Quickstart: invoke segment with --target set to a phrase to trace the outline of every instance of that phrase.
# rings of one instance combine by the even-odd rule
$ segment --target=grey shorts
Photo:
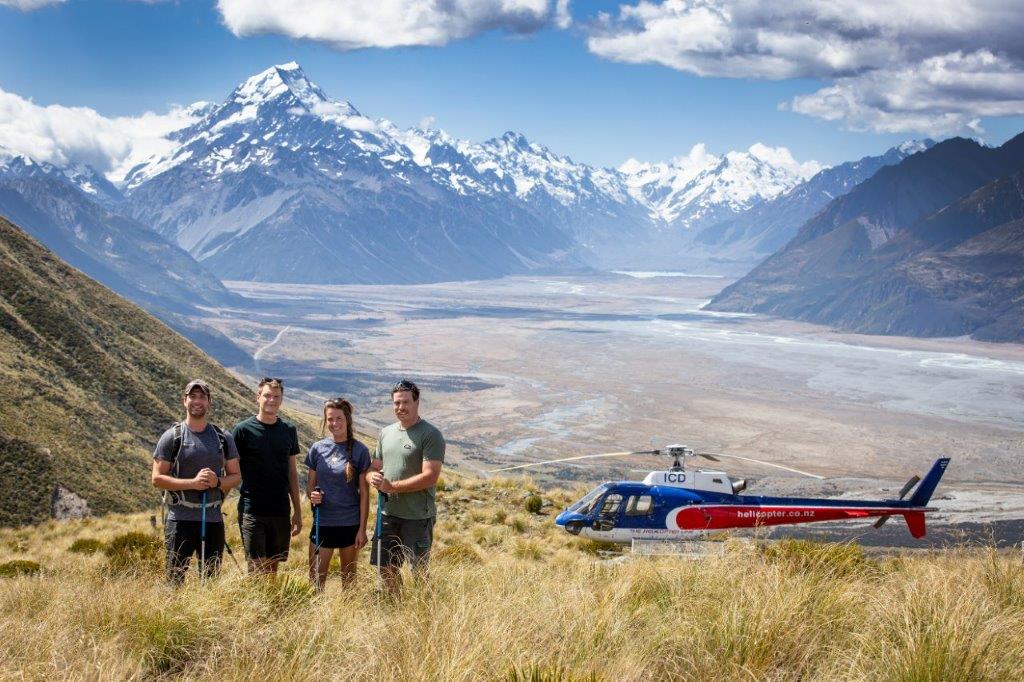
[[[291,523],[289,517],[281,517],[259,516],[248,514],[242,514],[238,517],[244,549],[248,559],[266,559],[284,562],[288,557],[291,538]]]
[[[432,542],[432,532],[435,518],[416,520],[404,519],[384,514],[382,518],[382,526],[381,539],[374,535],[371,551],[370,561],[371,565],[377,565],[378,543],[383,542],[381,549],[381,566],[400,566],[408,559],[414,566],[426,563],[429,558]]]

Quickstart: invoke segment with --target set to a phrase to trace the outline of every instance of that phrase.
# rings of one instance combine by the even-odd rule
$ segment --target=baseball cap
[[[182,395],[188,395],[193,389],[198,388],[209,398],[211,397],[210,389],[207,383],[201,380],[195,379],[188,383],[185,388]]]

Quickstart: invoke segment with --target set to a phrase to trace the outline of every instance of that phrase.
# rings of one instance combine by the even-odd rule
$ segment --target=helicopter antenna
[[[650,450],[646,451],[629,451],[577,456],[552,460],[531,463],[489,470],[487,473],[495,473],[551,464],[589,459],[613,457],[650,454],[660,454],[660,450]]]
[[[820,480],[824,480],[823,476],[818,475],[803,471],[793,468],[757,459],[733,455],[718,453],[694,453],[698,456],[713,460],[718,457],[722,457],[736,459],[751,462],[792,472]]]

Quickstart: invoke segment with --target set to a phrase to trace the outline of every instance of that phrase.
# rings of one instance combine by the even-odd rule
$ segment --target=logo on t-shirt
[[[405,449],[413,449],[413,445],[408,443],[407,442],[404,446]]]

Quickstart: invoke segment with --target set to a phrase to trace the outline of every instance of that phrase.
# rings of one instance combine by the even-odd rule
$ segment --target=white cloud
[[[90,108],[58,105],[41,106],[18,95],[0,90],[0,145],[14,152],[59,165],[77,162],[87,163],[114,180],[120,180],[130,167],[153,154],[166,152],[174,144],[165,138],[168,133],[186,126],[198,118],[204,107],[197,105],[188,108],[174,107],[166,115],[147,112],[137,117],[107,118]]]
[[[518,34],[532,33],[551,24],[564,29],[571,23],[568,0],[233,0],[218,0],[217,6],[228,29],[238,37],[272,33],[327,43],[338,49],[347,50],[371,47],[438,46],[479,33],[497,29]]]
[[[752,156],[774,166],[783,168],[797,176],[808,179],[824,168],[818,161],[797,162],[788,148],[784,147],[770,147],[759,142],[754,144],[748,149],[748,153]]]
[[[979,116],[1012,116],[1024,113],[1024,69],[1006,59],[983,50],[967,55],[958,52],[931,58],[903,68],[874,71],[842,79],[814,93],[795,97],[790,105],[793,111],[828,120],[841,120],[852,129],[895,133],[916,131],[938,136],[967,130],[980,133]]]
[[[590,51],[611,60],[634,63],[655,63],[702,76],[763,79],[816,78],[831,82],[814,94],[797,97],[787,106],[800,113],[843,122],[850,128],[886,131],[919,131],[933,134],[967,128],[981,116],[1024,115],[1020,84],[1024,69],[1024,15],[1017,0],[835,0],[828,2],[809,0],[769,3],[752,0],[641,0],[636,5],[621,5],[616,16],[602,12],[591,27],[587,41]]]
[[[42,7],[55,4],[61,4],[67,0],[0,0],[0,6],[9,6],[24,11],[33,11]]]

